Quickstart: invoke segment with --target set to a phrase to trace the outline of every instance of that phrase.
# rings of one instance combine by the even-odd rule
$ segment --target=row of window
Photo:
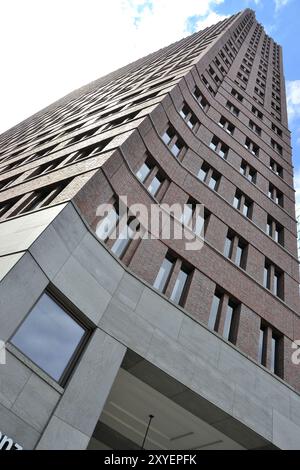
[[[57,382],[64,386],[67,381],[92,333],[92,329],[84,322],[64,307],[50,293],[44,293],[10,339],[10,343],[18,349]],[[175,258],[172,254],[168,253],[161,266],[154,282],[154,287],[164,294],[170,286],[169,297],[175,303],[180,305],[185,303],[191,270],[190,266]],[[222,334],[225,339],[235,344],[237,336],[240,310],[241,306],[239,302],[229,296],[217,287],[212,302],[208,324],[209,328]],[[268,364],[272,372],[278,375],[282,376],[282,335],[274,330],[268,324],[262,323],[259,339],[258,361],[265,366]],[[271,340],[271,348],[268,347],[268,340]],[[172,277],[172,285],[168,286]],[[176,271],[175,277],[171,275]],[[271,329],[271,335],[267,332]]]

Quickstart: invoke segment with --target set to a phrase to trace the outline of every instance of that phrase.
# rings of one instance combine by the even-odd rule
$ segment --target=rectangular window
[[[268,216],[267,221],[267,234],[276,242],[284,246],[284,230],[283,226],[270,216]]]
[[[229,297],[222,292],[219,287],[217,287],[212,302],[210,314],[208,322],[208,327],[212,330],[216,331],[223,335],[224,339],[233,343],[233,345],[236,341],[237,332],[239,317],[239,306],[237,302],[233,299]],[[223,331],[220,331],[220,322],[220,318],[224,311],[225,313]]]
[[[235,126],[224,118],[222,115],[219,122],[219,126],[223,128],[225,131],[231,135],[233,135],[235,128]]]
[[[239,113],[239,109],[233,105],[230,101],[227,101],[226,106],[228,110],[229,108],[229,110],[234,116],[238,117]]]
[[[265,263],[263,284],[265,288],[269,289],[273,294],[284,300],[284,276],[283,271],[278,268],[269,261],[267,260]]]
[[[162,139],[167,146],[171,141],[175,135],[175,130],[173,128],[169,127],[165,132],[162,137]]]
[[[227,307],[224,325],[223,334],[224,339],[225,339],[233,343],[235,343],[236,337],[236,333],[235,329],[236,325],[236,305],[229,300]]]
[[[174,267],[175,262],[168,257],[166,257],[163,262],[158,273],[153,285],[153,287],[163,293],[164,292],[168,283],[170,276]]]
[[[260,331],[259,340],[259,341],[258,362],[263,365],[265,366],[266,364],[266,352],[267,332],[266,328],[261,327]]]
[[[206,99],[200,91],[198,87],[196,86],[194,90],[193,94],[195,98],[203,110],[207,111],[209,107],[208,101]]]
[[[131,225],[126,225],[121,231],[118,235],[118,237],[113,244],[111,248],[111,250],[117,257],[122,258],[135,234],[135,231],[129,226]]]
[[[263,116],[262,112],[261,112],[254,106],[252,106],[252,113],[257,117],[262,120],[263,120]]]
[[[146,163],[144,163],[140,168],[136,174],[137,178],[143,183],[149,175],[151,171],[151,167]]]
[[[249,126],[257,135],[261,136],[261,128],[257,125],[251,120],[249,122]]]
[[[259,153],[259,147],[247,137],[245,141],[245,145],[244,145],[251,153],[257,157],[258,157]]]
[[[283,150],[282,146],[278,144],[275,140],[271,138],[271,144],[272,148],[282,156],[283,152]]]
[[[233,88],[232,89],[231,94],[238,100],[241,102],[243,101],[243,96],[239,93],[238,92],[238,91]]]
[[[237,190],[233,200],[233,207],[234,207],[243,213],[243,215],[251,219],[252,215],[253,202],[246,196],[238,190]]]
[[[190,129],[194,131],[198,128],[200,124],[196,116],[195,115],[186,103],[184,102],[183,106],[180,111],[180,114]]]
[[[237,235],[229,228],[227,236],[225,240],[224,251],[224,256],[232,260],[235,264],[245,270],[246,262],[246,256],[247,242]]]
[[[217,294],[215,294],[213,298],[210,314],[208,323],[208,327],[212,330],[217,330],[218,323],[219,319],[218,317],[219,317],[221,302],[221,296]]]
[[[11,339],[12,344],[56,381],[63,383],[71,371],[75,364],[75,359],[86,340],[88,336],[88,330],[80,321],[76,319],[60,305],[48,294],[43,294],[32,310],[27,316]]]
[[[168,146],[172,154],[177,158],[178,158],[181,151],[185,148],[185,144],[181,137],[176,133],[175,129],[171,126],[169,126],[162,136],[162,139],[164,143]]]
[[[183,299],[185,292],[185,288],[187,284],[189,273],[187,270],[182,267],[180,270],[178,275],[172,292],[170,298],[174,303],[181,305],[183,304]]]
[[[213,137],[210,143],[210,148],[218,154],[221,158],[226,159],[228,154],[229,148],[228,146],[221,141],[218,137],[214,136]]]
[[[283,168],[276,162],[271,157],[270,162],[270,169],[278,176],[282,178],[283,176]]]

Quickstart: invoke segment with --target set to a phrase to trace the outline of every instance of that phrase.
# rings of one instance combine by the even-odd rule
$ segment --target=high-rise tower
[[[150,414],[154,415],[145,446],[150,449],[181,449],[300,448],[300,378],[296,340],[300,340],[299,281],[293,176],[281,48],[265,32],[249,9],[188,37],[79,89],[1,135],[0,141],[0,339],[5,343],[0,370],[0,447],[21,446],[28,449],[89,448],[136,449],[142,445]],[[190,204],[180,223],[190,222],[190,231],[205,233],[203,248],[189,251],[183,240],[150,237],[151,228],[129,210],[136,203],[163,208],[176,203]],[[116,240],[108,235],[120,224],[119,201],[126,195],[130,218]],[[133,220],[143,226],[145,238],[135,238]],[[198,203],[205,205],[203,215],[195,214]],[[100,209],[106,204],[111,205],[105,216]]]

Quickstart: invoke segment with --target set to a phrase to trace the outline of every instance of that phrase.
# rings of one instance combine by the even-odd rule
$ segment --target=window
[[[284,300],[284,276],[283,271],[271,263],[270,261],[266,260],[264,268],[263,286],[269,290],[275,295]]]
[[[283,154],[283,150],[282,146],[277,143],[274,139],[271,138],[271,145],[273,149],[281,155]]]
[[[111,250],[118,258],[122,258],[128,248],[130,243],[134,237],[135,233],[138,228],[138,223],[136,219],[130,218],[129,219],[127,223],[122,229],[118,235],[117,239],[114,242],[111,248]]]
[[[224,339],[231,342],[235,344],[236,340],[239,317],[239,304],[234,299],[223,293],[221,289],[217,287],[215,293],[213,297],[210,314],[208,322],[208,327],[212,330],[216,331],[223,335]],[[221,323],[220,319],[224,314],[224,324],[223,329],[224,330],[220,331],[222,321]]]
[[[179,305],[184,306],[185,301],[187,293],[189,276],[192,272],[192,268],[179,258],[176,258],[172,253],[168,252],[160,268],[156,278],[154,282],[153,287],[163,293],[165,293],[169,285],[174,281],[174,285],[172,291],[170,295],[170,300]],[[175,265],[179,267],[179,271],[175,278],[173,278],[174,271]]]
[[[259,344],[258,359],[259,363],[265,366],[266,364],[267,343],[267,330],[265,327],[261,326],[260,331],[259,340]]]
[[[49,294],[44,294],[33,308],[11,339],[11,343],[55,380],[59,382],[64,382],[71,371],[71,366],[74,366],[75,358],[86,340],[88,336],[88,329],[59,304]]]
[[[256,184],[257,173],[255,169],[250,166],[246,161],[242,160],[240,168],[240,173],[248,179],[251,183]]]
[[[276,242],[284,246],[284,230],[283,226],[276,221],[270,216],[268,216],[267,223],[267,234]]]
[[[185,288],[187,284],[189,274],[188,270],[183,267],[182,267],[179,272],[172,292],[170,298],[173,302],[180,305],[180,304],[184,303],[182,302],[185,289]]]
[[[182,213],[181,221],[184,225],[188,226],[196,235],[202,238],[204,237],[206,230],[210,214],[206,209],[202,210],[196,210],[197,206],[199,206],[198,202],[190,198],[184,206],[183,215]]]
[[[233,135],[235,128],[235,126],[224,118],[222,115],[219,122],[219,126],[221,127],[227,132],[231,135]]]
[[[230,112],[237,117],[238,117],[239,113],[239,109],[233,105],[230,101],[227,101],[226,105],[227,109],[229,109]]]
[[[83,140],[87,139],[93,135],[98,131],[99,127],[92,129],[79,134],[73,138],[69,141],[69,144],[72,144],[77,143]]]
[[[161,186],[163,181],[162,176],[157,173],[156,176],[154,176],[147,189],[154,198],[156,196]]]
[[[283,375],[282,374],[281,358],[280,349],[281,351],[282,336],[277,335],[274,331],[272,335],[271,346],[271,368],[270,366],[271,372],[279,376]]]
[[[185,144],[183,140],[182,140],[180,136],[178,136],[175,130],[172,126],[169,125],[169,126],[165,132],[162,136],[162,139],[164,142],[169,148],[172,154],[177,158],[178,158],[181,151],[185,148]]]
[[[257,135],[261,136],[261,128],[257,125],[251,120],[249,122],[249,126]]]
[[[236,333],[235,329],[237,325],[237,310],[236,305],[233,301],[229,300],[227,307],[223,331],[223,338],[233,343],[235,343],[235,339]]]
[[[253,202],[246,196],[241,192],[237,190],[233,200],[233,207],[242,212],[244,216],[245,216],[251,219],[252,215],[252,210]]]
[[[258,358],[258,362],[266,367],[270,368],[271,372],[282,378],[283,368],[282,364],[283,362],[283,338],[282,334],[269,325],[264,322],[261,326],[260,331],[259,341]]]
[[[282,178],[283,176],[283,169],[275,160],[271,159],[270,160],[270,169],[278,176]]]
[[[276,188],[273,184],[269,183],[269,189],[268,194],[269,198],[273,200],[276,204],[282,207],[284,206],[284,204],[283,193]]]
[[[199,127],[200,124],[197,118],[186,103],[184,103],[182,109],[180,110],[180,114],[188,126],[191,130],[196,131]]]
[[[196,86],[194,90],[193,95],[203,110],[207,111],[209,107],[208,101],[206,99],[200,91],[198,87]]]
[[[160,291],[160,292],[164,292],[169,279],[171,273],[174,267],[174,260],[169,257],[166,257],[163,262],[158,273],[153,285],[153,287]]]
[[[213,330],[217,330],[218,323],[221,303],[221,299],[222,297],[219,293],[215,293],[213,297],[213,299],[209,318],[208,327]]]
[[[224,256],[232,260],[235,264],[245,270],[246,264],[247,246],[247,242],[237,235],[231,230],[229,228],[225,241],[224,252]]]
[[[226,159],[228,154],[229,148],[228,146],[221,141],[218,137],[214,136],[213,137],[210,144],[210,148],[218,154],[221,158]]]
[[[282,133],[283,134],[281,129],[279,129],[273,122],[272,125],[272,130],[280,137],[282,137]]]
[[[85,148],[70,154],[65,161],[65,164],[74,163],[96,155],[100,153],[109,144],[112,139],[106,139],[100,143],[86,147]]]
[[[261,112],[254,106],[252,106],[252,113],[257,117],[262,120],[263,119],[263,115],[262,112]]]
[[[144,184],[149,192],[153,197],[157,197],[159,192],[162,197],[160,190],[163,184],[166,180],[166,177],[162,170],[157,165],[154,159],[150,155],[139,169],[136,174],[137,178]]]
[[[245,148],[247,148],[254,156],[258,157],[259,153],[259,147],[247,137],[246,136],[245,145],[244,143]]]
[[[241,102],[243,101],[243,96],[239,93],[238,92],[238,91],[233,88],[232,89],[231,94],[238,100]]]
[[[140,168],[136,174],[137,178],[143,183],[149,175],[151,171],[151,169],[150,165],[146,164],[148,163],[146,161]]]
[[[219,182],[220,180],[220,174],[217,172],[205,162],[204,162],[201,167],[198,173],[198,178],[202,181],[206,183],[210,188],[216,191],[217,191]]]

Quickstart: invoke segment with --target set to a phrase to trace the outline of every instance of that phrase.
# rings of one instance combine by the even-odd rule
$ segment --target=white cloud
[[[282,8],[288,4],[290,0],[274,0],[275,4],[275,11],[277,12]]]
[[[289,121],[290,123],[295,119],[300,118],[300,80],[295,80],[293,81],[287,81],[286,84],[287,106],[288,110]]]
[[[222,19],[214,11],[214,7],[224,0],[63,0],[12,0],[0,2],[1,77],[0,100],[1,105],[0,122],[0,133],[67,93],[119,67],[182,38],[187,35],[186,24],[187,18],[195,15],[204,18],[199,23],[199,27],[205,27]]]

